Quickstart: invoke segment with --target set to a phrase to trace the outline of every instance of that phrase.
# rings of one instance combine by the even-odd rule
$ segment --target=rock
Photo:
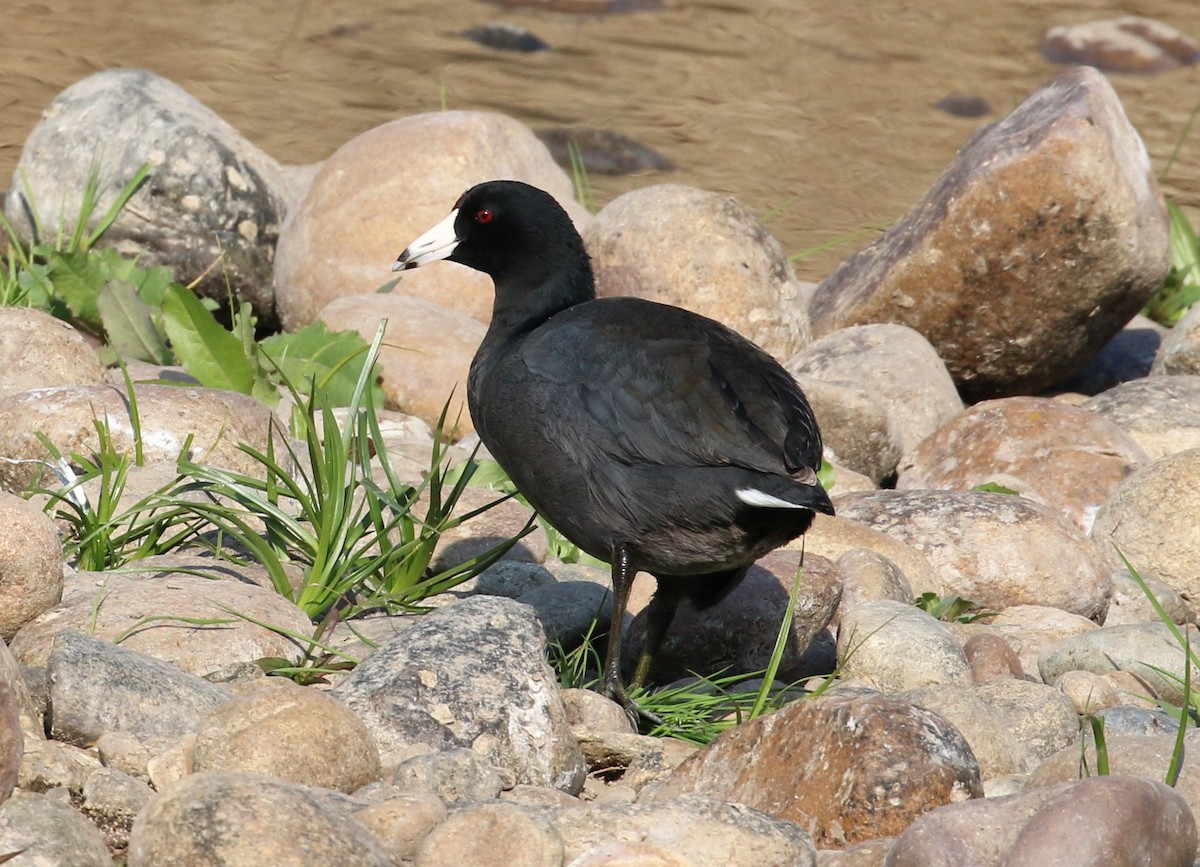
[[[693,792],[744,804],[806,827],[820,847],[837,847],[902,831],[917,816],[939,805],[982,795],[979,766],[961,734],[941,717],[904,701],[880,695],[833,696],[803,700],[729,730],[684,762],[654,795],[655,801]]]
[[[553,127],[534,130],[537,136],[549,150],[556,163],[570,172],[572,165],[571,149],[573,145],[588,175],[620,175],[653,171],[673,171],[676,167],[672,160],[624,134],[616,131],[575,127]]]
[[[468,802],[495,799],[504,787],[499,771],[471,749],[457,748],[411,758],[397,765],[391,776],[396,787],[405,792],[424,792],[434,794],[446,802]]]
[[[797,379],[811,405],[821,433],[826,458],[831,462],[867,476],[874,486],[893,475],[902,451],[890,428],[887,413],[882,403],[864,389],[845,382],[828,382],[799,374]]]
[[[1176,742],[1175,734],[1135,735],[1114,733],[1105,735],[1105,741],[1110,778],[1124,776],[1164,780],[1171,764]],[[1097,768],[1094,741],[1088,736],[1082,743],[1064,748],[1048,758],[1029,776],[1025,790],[1029,791],[1095,774]],[[1194,757],[1200,745],[1200,737],[1194,729],[1185,733],[1183,758],[1174,788],[1186,800],[1194,815],[1200,803],[1200,762]]]
[[[0,312],[0,370],[4,371],[0,384],[0,396],[42,387],[77,385],[100,385],[108,382],[108,375],[96,351],[81,334],[67,323],[35,308],[1,307]]]
[[[384,841],[393,857],[399,861],[403,859],[412,860],[429,832],[446,820],[448,814],[446,806],[440,798],[433,794],[414,793],[410,794],[395,794],[378,804],[372,804],[357,811],[354,817]]]
[[[1173,375],[1152,377],[1122,384],[1102,393],[1083,403],[1082,408],[1095,412],[1116,423],[1129,432],[1152,460],[1179,452],[1200,447],[1200,375]]]
[[[109,850],[124,854],[128,844],[129,833],[136,815],[150,800],[154,792],[146,783],[117,770],[105,767],[93,771],[83,785],[81,812],[93,822],[105,835]]]
[[[101,833],[96,826],[67,804],[43,795],[22,793],[0,805],[0,854],[25,853],[12,860],[13,865],[30,865],[34,867],[53,867],[58,864],[74,867],[113,867],[114,863]]]
[[[227,687],[210,683],[171,664],[97,638],[66,630],[57,636],[48,664],[50,688],[50,709],[46,726],[54,738],[88,746],[107,731],[125,731],[142,738],[175,738],[198,727],[205,716],[230,696]]]
[[[809,325],[798,301],[799,291],[793,269],[780,245],[756,218],[730,197],[676,184],[664,184],[640,188],[620,195],[601,210],[583,232],[600,296],[634,296],[680,306],[722,322],[751,340],[779,359],[789,358],[809,340]]]
[[[963,650],[969,664],[974,682],[978,684],[1010,678],[1022,679],[1024,673],[1019,656],[1008,642],[999,635],[988,633],[979,633],[968,639],[963,645]]]
[[[1030,674],[1037,672],[1040,652],[1069,636],[1093,631],[1099,628],[1095,622],[1083,616],[1069,613],[1053,607],[1030,605],[1019,605],[1004,609],[986,623],[950,624],[951,629],[968,643],[977,636],[986,634],[1001,637],[1017,654],[1022,670]]]
[[[342,702],[324,692],[279,680],[278,684],[230,699],[216,708],[198,727],[194,758],[195,771],[237,771],[263,774],[306,785],[351,792],[380,778],[379,752],[364,724]]]
[[[843,589],[839,606],[840,612],[860,603],[881,600],[891,600],[911,605],[915,599],[912,589],[902,571],[892,560],[876,551],[863,548],[851,548],[837,558],[837,567],[843,578]],[[834,618],[840,623],[840,614]]]
[[[1113,735],[1133,735],[1137,736],[1170,734],[1174,735],[1179,730],[1179,720],[1156,706],[1152,708],[1137,707],[1126,704],[1117,704],[1096,713],[1104,723],[1106,737]],[[1077,671],[1064,673],[1059,680],[1060,686],[1063,681],[1075,676],[1098,677],[1088,672]],[[1109,678],[1105,676],[1098,679],[1105,681]]]
[[[360,716],[377,740],[384,769],[394,767],[416,743],[439,749],[470,747],[493,764],[514,774],[516,782],[552,786],[575,792],[583,785],[584,763],[568,727],[554,674],[547,665],[544,633],[529,607],[499,597],[474,596],[432,612],[364,660],[333,692]]]
[[[1087,534],[1097,511],[1114,486],[1148,458],[1136,441],[1120,426],[1086,410],[1045,398],[1018,397],[980,402],[939,429],[901,462],[896,490],[969,490],[1002,477],[1016,484],[1005,484],[1022,496],[1053,507]]]
[[[461,596],[481,594],[500,596],[516,599],[535,589],[555,584],[557,580],[552,572],[543,566],[535,563],[505,560],[501,560],[483,570],[473,577],[455,587],[452,592]]]
[[[63,583],[62,547],[54,524],[48,517],[22,498],[0,490],[0,638],[10,641],[20,628],[53,607],[61,598]]]
[[[75,453],[90,457],[100,450],[95,420],[107,420],[113,446],[118,453],[133,458],[134,446],[129,401],[123,390],[109,386],[77,386],[40,389],[0,397],[0,457],[19,462],[0,460],[0,488],[17,492],[26,490],[41,475],[43,484],[59,487],[43,466],[49,454],[35,434],[42,431],[65,457]],[[265,453],[272,422],[271,410],[250,396],[222,390],[141,384],[135,388],[145,463],[176,462],[189,434],[194,435],[189,456],[195,461],[261,477],[261,465],[237,447],[243,442]]]
[[[848,326],[873,322],[894,322],[914,327],[932,343],[967,400],[1038,392],[1078,370],[1109,341],[1161,285],[1169,267],[1166,212],[1146,151],[1107,80],[1093,68],[1081,67],[1064,72],[1037,91],[1006,118],[974,135],[921,203],[877,240],[850,258],[817,289],[809,310],[817,337]]]
[[[127,732],[110,731],[103,734],[95,741],[95,749],[103,765],[145,782],[150,780],[148,769],[149,763],[154,754],[151,745],[153,741],[147,742]]]
[[[57,740],[29,737],[26,741],[25,752],[19,772],[17,792],[49,792],[67,796],[63,800],[81,795],[86,779],[100,767],[100,763],[91,751]]]
[[[134,822],[128,849],[128,867],[155,867],[166,864],[222,864],[231,867],[250,867],[267,862],[280,867],[311,867],[318,864],[337,864],[341,867],[395,867],[387,846],[334,799],[337,793],[249,773],[210,772],[191,775],[155,795]]]
[[[511,804],[499,803],[485,803],[475,805],[455,814],[445,822],[433,829],[425,839],[417,853],[415,862],[418,867],[481,867],[494,864],[519,864],[531,867],[560,867],[564,864],[563,841],[549,821]]]
[[[1105,622],[1105,627],[1131,623],[1160,622],[1160,615],[1146,594],[1126,568],[1113,570],[1112,577],[1114,590]],[[1142,579],[1158,604],[1173,623],[1180,624],[1197,622],[1195,615],[1180,594],[1167,585],[1150,575],[1140,575]]]
[[[960,643],[948,629],[927,613],[909,604],[888,600],[861,603],[843,611],[838,634],[838,658],[842,665],[841,675],[845,677],[860,677],[881,691],[892,692],[937,684],[967,686],[972,683],[971,671]]]
[[[1065,671],[1081,670],[1101,674],[1113,671],[1126,671],[1135,675],[1153,696],[1175,704],[1186,702],[1183,690],[1186,656],[1185,649],[1166,625],[1159,623],[1141,623],[1106,627],[1068,638],[1042,652],[1039,661],[1040,675],[1047,684],[1054,684]],[[1186,632],[1193,645],[1200,646],[1200,632],[1193,626],[1187,626]],[[1200,666],[1193,664],[1192,678],[1200,682]]]
[[[1105,72],[1126,73],[1160,73],[1186,65],[1194,65],[1200,58],[1200,44],[1171,26],[1155,20],[1138,16],[1124,16],[1119,18],[1093,21],[1079,24],[1052,27],[1046,33],[1039,47],[1043,56],[1052,62],[1067,64],[1085,64]]]
[[[263,658],[283,658],[298,664],[304,652],[297,641],[257,623],[269,624],[292,633],[311,634],[313,624],[294,603],[272,590],[234,580],[217,580],[177,571],[141,580],[114,581],[90,596],[79,595],[68,598],[19,630],[11,645],[15,657],[25,665],[45,665],[56,637],[67,631],[87,632],[97,638],[114,641],[120,638],[122,647],[173,663],[194,674],[207,675],[236,662],[254,662]],[[206,626],[170,618],[195,618],[221,621]]]
[[[940,573],[945,594],[957,595],[985,608],[999,609],[1022,604],[1050,605],[1091,618],[1102,619],[1111,593],[1110,571],[1097,547],[1063,517],[1046,507],[1020,497],[993,493],[924,491],[883,491],[844,495],[834,499],[839,516],[862,522],[918,549]]]
[[[19,702],[16,686],[6,680],[0,678],[0,803],[6,801],[12,794],[14,788],[17,784],[24,751],[24,737],[21,728]],[[8,651],[0,651],[6,655]]]
[[[968,118],[980,118],[992,113],[992,108],[986,99],[977,95],[955,92],[946,95],[937,101],[936,107],[952,116]]]
[[[1168,455],[1145,465],[1115,487],[1097,515],[1092,534],[1115,569],[1124,565],[1118,550],[1136,570],[1155,576],[1179,593],[1185,601],[1200,599],[1200,529],[1192,517],[1200,512],[1200,448]]]
[[[406,244],[447,215],[461,194],[474,184],[498,177],[524,181],[546,190],[562,204],[576,221],[587,220],[587,212],[573,200],[572,182],[526,126],[503,115],[486,112],[442,111],[410,116],[381,125],[348,141],[322,164],[281,229],[273,277],[281,321],[289,331],[311,322],[335,297],[371,293],[393,278],[389,267]],[[489,277],[452,263],[438,263],[398,275],[397,292],[445,306],[486,323],[490,319],[494,291]]]
[[[316,315],[332,330],[356,330],[367,341],[372,340],[382,319],[388,322],[386,339],[379,356],[385,407],[417,416],[433,426],[441,414],[446,409],[447,426],[455,429],[455,439],[474,431],[466,404],[466,388],[469,366],[486,330],[484,324],[463,313],[420,298],[392,293],[351,295],[334,299]]]
[[[1071,392],[1094,395],[1123,383],[1138,380],[1149,375],[1160,347],[1170,330],[1140,313],[1135,316],[1081,369],[1052,387],[1054,392]]]
[[[746,673],[764,670],[771,657],[801,560],[798,550],[783,548],[767,554],[751,567],[743,581],[716,605],[699,611],[689,600],[682,601],[650,670],[651,682],[667,683],[695,672],[708,676],[722,670],[728,673]],[[817,555],[805,555],[790,636],[781,661],[778,677],[785,681],[793,679],[804,653],[816,635],[828,625],[841,597],[841,578],[834,564]],[[624,645],[626,668],[631,670],[645,641],[646,615],[644,611],[634,618]]]
[[[1175,376],[1200,374],[1200,305],[1193,305],[1171,329],[1166,330],[1149,372],[1157,376]]]
[[[622,843],[641,843],[662,847],[693,867],[815,867],[815,852],[811,838],[796,824],[774,818],[748,806],[725,803],[707,797],[689,796],[631,804],[587,804],[551,810],[544,813],[564,843],[564,863],[570,864],[599,847]]]
[[[1087,671],[1076,670],[1063,672],[1058,678],[1055,685],[1071,703],[1077,714],[1093,716],[1120,703],[1116,690],[1102,677]]]
[[[974,693],[988,706],[995,717],[1003,719],[1009,732],[1023,748],[1026,754],[1041,759],[1076,741],[1079,733],[1079,720],[1069,700],[1058,690],[1045,684],[1026,680],[1006,679],[993,681],[973,687]],[[1032,762],[1022,770],[1032,770]]]
[[[141,266],[170,266],[180,284],[198,282],[196,290],[224,304],[230,291],[252,304],[262,326],[275,322],[275,306],[270,287],[274,248],[291,195],[291,183],[282,167],[222,119],[172,82],[144,70],[111,68],[74,83],[55,98],[25,142],[11,188],[23,191],[26,179],[43,213],[77,214],[94,159],[102,182],[97,214],[102,214],[143,162],[151,165],[151,174],[100,242],[138,259]],[[6,214],[22,238],[31,237],[22,193],[14,192],[7,197]],[[104,148],[97,152],[96,143],[103,140]]]
[[[611,590],[602,585],[586,581],[563,581],[532,589],[518,597],[518,601],[533,608],[542,624],[549,644],[567,652],[578,647],[591,635],[604,633],[611,618],[612,596]]]
[[[1131,777],[1099,777],[1001,797],[947,805],[920,817],[897,838],[886,860],[887,867],[943,867],[992,864],[1019,865],[1067,864],[1118,867],[1152,864],[1168,867],[1190,867],[1196,840],[1195,824],[1185,801],[1163,783]]]
[[[460,35],[485,47],[497,50],[524,53],[529,53],[551,49],[548,44],[526,28],[506,22],[492,22],[462,31]]]
[[[904,325],[883,323],[848,327],[826,334],[802,349],[786,363],[792,375],[814,377],[823,381],[853,383],[884,405],[891,431],[901,452],[911,451],[923,440],[962,411],[963,405],[950,375],[934,347],[917,331]]]
[[[808,552],[836,561],[848,551],[858,549],[871,551],[885,558],[898,568],[913,594],[932,592],[942,596],[944,589],[940,575],[928,559],[912,545],[890,536],[859,521],[818,514],[809,530],[798,542],[791,543],[790,547],[801,547]]]
[[[539,523],[530,523],[534,513],[527,505],[491,489],[468,487],[461,496],[455,509],[455,514],[464,515],[480,511],[468,520],[442,531],[429,569],[436,574],[460,565],[520,536],[519,540],[506,551],[501,560],[531,563],[544,563],[548,557],[549,545],[545,530]]]

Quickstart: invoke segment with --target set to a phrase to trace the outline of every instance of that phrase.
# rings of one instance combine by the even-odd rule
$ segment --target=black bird
[[[590,259],[568,215],[548,193],[518,181],[490,181],[467,190],[444,220],[413,242],[399,257],[392,270],[410,269],[443,258],[489,274],[496,287],[491,324],[472,363],[468,383],[468,407],[481,440],[534,508],[585,552],[612,564],[613,606],[603,690],[632,713],[636,708],[625,692],[620,669],[620,639],[631,584],[639,569],[655,575],[658,589],[649,607],[645,645],[632,682],[641,686],[681,599],[688,598],[700,609],[713,605],[735,587],[756,559],[807,531],[817,511],[833,515],[833,507],[816,474],[822,458],[822,440],[807,400],[793,378],[763,350],[722,324],[680,308],[634,298],[596,298]]]

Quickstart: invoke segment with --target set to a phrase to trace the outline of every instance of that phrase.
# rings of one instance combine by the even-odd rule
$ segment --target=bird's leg
[[[679,595],[664,587],[662,579],[658,579],[659,586],[647,609],[646,632],[642,647],[631,683],[632,687],[639,688],[645,685],[654,658],[661,648],[667,631],[675,616],[679,602]]]
[[[631,714],[636,712],[636,706],[627,695],[621,676],[621,638],[630,591],[636,572],[628,547],[622,543],[614,545],[611,563],[611,577],[613,592],[613,601],[603,679],[603,693],[621,705]]]

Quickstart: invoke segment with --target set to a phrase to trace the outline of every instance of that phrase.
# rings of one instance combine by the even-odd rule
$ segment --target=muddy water
[[[1053,0],[876,0],[864,4],[791,0],[675,0],[666,11],[589,17],[500,7],[472,0],[41,0],[5,0],[0,6],[0,188],[6,185],[26,135],[44,106],[63,88],[91,72],[114,66],[142,66],[180,83],[280,161],[302,163],[322,159],[352,136],[396,117],[443,107],[498,110],[536,126],[577,125],[621,130],[668,156],[680,166],[672,175],[593,179],[600,205],[624,190],[666,178],[734,195],[759,216],[777,211],[767,224],[791,254],[805,251],[868,227],[887,225],[917,201],[975,127],[1001,116],[1057,69],[1038,54],[1037,45],[1047,27],[1125,14],[1152,16],[1200,39],[1200,4],[1190,0]],[[1113,82],[1161,171],[1200,95],[1198,70],[1184,69],[1153,77],[1113,76]],[[554,47],[553,51],[522,55],[490,51],[457,35],[466,28],[500,20],[523,25]],[[1164,187],[1188,206],[1200,206],[1200,132],[1198,128]],[[863,235],[798,261],[800,276],[818,280],[865,239]],[[947,115],[934,105],[951,92],[983,97],[994,109],[989,118],[967,119]]]

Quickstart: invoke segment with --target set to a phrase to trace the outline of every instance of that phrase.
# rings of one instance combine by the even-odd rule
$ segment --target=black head
[[[488,274],[496,284],[498,294],[512,284],[526,291],[568,277],[567,282],[578,282],[583,275],[591,288],[591,268],[583,243],[569,216],[551,195],[533,186],[517,181],[500,180],[482,183],[466,191],[458,200],[447,218],[410,244],[397,260],[392,270],[406,270],[440,259],[456,262]]]

